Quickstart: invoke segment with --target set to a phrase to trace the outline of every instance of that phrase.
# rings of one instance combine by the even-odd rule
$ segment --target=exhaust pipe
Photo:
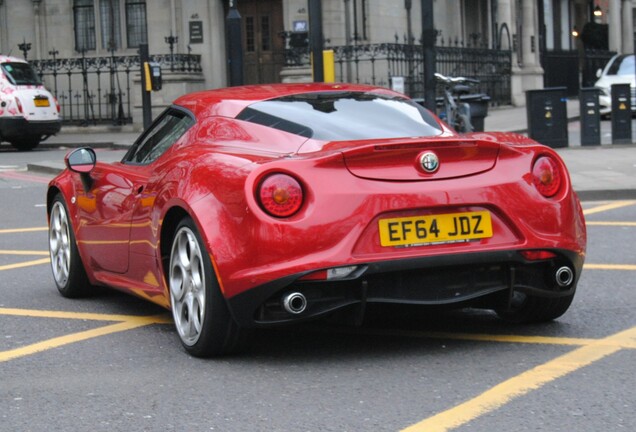
[[[306,309],[307,305],[307,299],[302,293],[298,292],[293,292],[287,294],[283,296],[282,300],[284,309],[291,314],[297,315],[302,313]]]
[[[556,283],[557,283],[559,287],[567,287],[571,285],[574,279],[574,274],[571,268],[567,267],[568,266],[563,266],[558,269],[555,274]]]

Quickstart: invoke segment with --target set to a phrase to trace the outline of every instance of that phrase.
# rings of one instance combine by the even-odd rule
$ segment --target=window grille
[[[246,44],[246,52],[256,52],[256,44],[255,40],[256,32],[255,26],[254,17],[250,16],[246,16],[245,19]]]
[[[270,16],[261,16],[261,47],[262,51],[271,51],[271,39]]]

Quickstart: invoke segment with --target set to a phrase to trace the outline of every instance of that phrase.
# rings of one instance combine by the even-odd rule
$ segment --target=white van
[[[25,60],[13,57],[0,55],[0,141],[9,141],[11,145],[19,150],[30,150],[34,148],[43,140],[59,132],[61,125],[60,105],[55,98],[43,85],[37,74]]]

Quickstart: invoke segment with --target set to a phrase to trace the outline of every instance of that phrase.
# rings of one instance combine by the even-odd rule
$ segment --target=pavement
[[[611,121],[605,120],[601,122],[601,145],[593,146],[581,146],[580,139],[579,100],[567,100],[568,131],[569,143],[568,147],[556,149],[568,167],[573,185],[582,200],[636,199],[636,118],[632,122],[632,144],[611,144]],[[135,140],[139,134],[131,125],[120,127],[63,127],[62,132],[39,145],[43,147],[56,148],[72,148],[86,145],[96,148],[118,149],[122,152],[100,152],[98,157],[114,161],[122,157],[123,153]],[[507,106],[490,108],[484,123],[485,131],[497,131],[527,133],[527,115],[525,107],[516,107]],[[62,170],[64,166],[61,161],[46,161],[28,166],[29,171],[56,173]]]

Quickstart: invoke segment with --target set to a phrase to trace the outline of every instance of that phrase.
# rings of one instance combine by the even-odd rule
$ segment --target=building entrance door
[[[240,0],[237,6],[242,18],[244,65],[244,84],[275,83],[280,81],[280,72],[284,64],[284,38],[279,35],[284,31],[282,7],[282,0]]]

